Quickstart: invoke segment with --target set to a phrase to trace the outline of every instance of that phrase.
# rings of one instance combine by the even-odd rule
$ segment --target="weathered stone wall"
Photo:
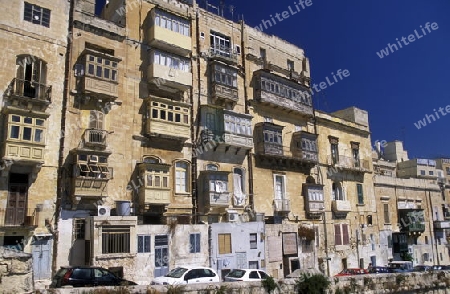
[[[393,274],[365,275],[360,276],[348,277],[332,278],[328,294],[341,293],[361,293],[368,294],[391,293],[424,293],[443,294],[450,293],[450,272],[444,271],[439,272],[423,273]],[[260,282],[250,282],[245,284],[239,283],[203,284],[181,286],[182,293],[193,293],[211,294],[216,293],[219,288],[226,291],[223,293],[242,294],[261,294],[268,293],[262,286]],[[124,287],[107,287],[109,293],[168,293],[170,287],[162,286],[136,286],[127,288],[128,292],[124,291]],[[290,294],[296,293],[295,288],[296,279],[283,279],[278,281],[279,288],[272,293],[279,294]],[[93,288],[82,288],[80,289],[58,289],[57,293],[65,294],[74,293],[92,293]],[[95,288],[95,293],[105,293],[105,289]]]
[[[31,292],[33,289],[32,262],[32,255],[14,250],[5,249],[0,247],[0,293],[20,293]]]

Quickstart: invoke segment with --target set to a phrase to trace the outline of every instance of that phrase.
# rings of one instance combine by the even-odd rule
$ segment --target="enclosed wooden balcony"
[[[164,65],[156,64],[151,64],[148,66],[147,75],[150,83],[154,84],[157,87],[163,89],[177,91],[185,91],[192,87],[192,73],[178,69],[172,68]]]
[[[184,142],[190,138],[190,111],[191,105],[183,102],[153,96],[146,99],[147,107],[147,119],[145,123],[145,134],[150,137],[159,137],[176,140]]]
[[[150,11],[151,22],[151,26],[148,31],[148,40],[151,47],[155,47],[183,56],[187,56],[192,50],[191,25],[191,21],[188,19],[178,14],[174,14],[170,12],[157,8],[155,8]]]
[[[324,200],[324,196],[323,185],[307,183],[304,183],[302,189],[303,187],[303,195],[305,202],[305,210],[309,216],[319,216],[325,211]]]
[[[400,231],[409,233],[410,234],[422,234],[425,230],[425,221],[424,210],[420,209],[399,209],[398,212]]]
[[[231,203],[231,198],[232,194],[230,191],[228,176],[230,172],[226,171],[218,171],[209,170],[205,171],[201,171],[200,175],[201,189],[199,192],[201,196],[200,202],[205,209],[214,208],[228,208]]]
[[[166,51],[170,51],[176,54],[183,56],[187,56],[191,52],[192,48],[192,41],[191,37],[179,33],[157,25],[152,25],[148,32],[149,41],[151,46],[160,48]]]
[[[302,131],[293,133],[292,138],[291,148],[292,156],[301,160],[307,161],[315,164],[318,163],[318,149],[317,136],[318,135]]]
[[[139,202],[143,205],[166,205],[171,203],[171,193],[172,195],[170,171],[171,165],[164,163],[157,163],[143,162],[138,165],[139,181]]]
[[[201,140],[203,144],[214,146],[214,151],[229,151],[232,146],[234,151],[244,151],[253,148],[253,135],[251,122],[252,118],[250,115],[238,113],[220,108],[211,107],[206,105],[201,106],[201,111],[203,120],[202,123],[203,129],[201,133]],[[209,125],[212,122],[206,121],[206,117],[213,117],[215,121],[212,125],[214,128]]]
[[[254,84],[254,99],[262,104],[275,109],[281,109],[287,113],[293,112],[302,116],[309,117],[313,117],[312,97],[309,91],[309,89],[297,83],[263,70],[254,71],[253,86]]]

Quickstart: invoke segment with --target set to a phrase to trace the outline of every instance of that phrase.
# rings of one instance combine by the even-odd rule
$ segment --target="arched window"
[[[178,193],[187,193],[190,191],[189,187],[190,187],[189,183],[190,178],[189,175],[190,165],[188,162],[184,161],[179,161],[175,162],[175,192]]]
[[[144,156],[143,159],[143,163],[161,163],[161,159],[159,157],[155,156]]]
[[[219,169],[218,165],[214,164],[207,164],[206,166],[206,170],[214,171],[218,171]]]
[[[332,185],[332,200],[346,200],[344,199],[345,197],[343,191],[342,186],[340,182],[334,182]]]
[[[241,168],[234,168],[233,171],[233,181],[234,203],[236,206],[240,206],[245,204],[246,197],[245,192],[245,170]]]

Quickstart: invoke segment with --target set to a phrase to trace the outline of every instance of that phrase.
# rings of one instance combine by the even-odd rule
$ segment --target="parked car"
[[[430,270],[436,271],[437,270],[450,270],[450,266],[446,265],[434,265],[430,267]]]
[[[199,267],[178,267],[173,269],[166,275],[161,277],[157,277],[152,280],[151,285],[171,285],[180,284],[203,283],[220,282],[220,279],[218,275],[215,270],[211,268],[198,266]]]
[[[84,266],[76,266],[72,267],[61,267],[58,271],[53,278],[51,283],[50,288],[70,287],[105,286],[118,286],[137,285],[135,282],[129,281],[118,277],[108,270],[100,267]]]
[[[372,266],[374,267],[371,267],[367,269],[368,273],[392,273],[392,270],[387,267],[376,266]]]
[[[225,283],[226,282],[243,281],[260,281],[264,279],[269,276],[267,273],[262,270],[258,269],[234,269],[228,273],[224,278]]]
[[[411,261],[393,261],[388,263],[388,267],[395,273],[404,272],[409,272],[413,271],[413,265]]]
[[[432,267],[431,266],[423,265],[416,265],[418,266],[414,266],[413,269],[414,272],[424,272],[432,270]]]
[[[368,271],[366,269],[356,268],[348,268],[343,270],[335,276],[348,276],[355,275],[368,274]]]

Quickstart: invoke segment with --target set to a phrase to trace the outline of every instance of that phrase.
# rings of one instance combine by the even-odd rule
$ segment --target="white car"
[[[262,270],[258,269],[233,269],[232,271],[227,274],[224,278],[225,283],[226,282],[243,281],[260,281],[264,279],[269,276],[267,273]]]
[[[171,285],[186,284],[205,283],[209,283],[220,282],[219,276],[213,269],[206,267],[199,267],[178,267],[173,269],[166,275],[161,277],[157,277],[152,280],[151,285]]]

